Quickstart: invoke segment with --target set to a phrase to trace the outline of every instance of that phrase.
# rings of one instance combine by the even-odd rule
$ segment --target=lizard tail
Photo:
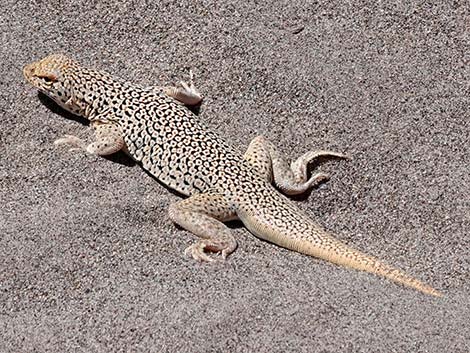
[[[264,192],[263,197],[259,197],[251,202],[240,206],[238,214],[243,223],[254,235],[283,247],[328,261],[338,265],[363,271],[378,275],[400,284],[413,288],[424,293],[438,297],[442,297],[442,293],[428,285],[406,274],[402,271],[386,264],[375,258],[350,247],[336,239],[302,212],[283,196],[277,193],[271,193],[269,203],[266,199]]]

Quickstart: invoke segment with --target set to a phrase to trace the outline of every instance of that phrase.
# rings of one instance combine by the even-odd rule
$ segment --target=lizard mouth
[[[23,70],[23,74],[26,79],[30,79],[29,78],[33,70],[31,66],[33,65],[30,64],[25,66],[24,66]]]

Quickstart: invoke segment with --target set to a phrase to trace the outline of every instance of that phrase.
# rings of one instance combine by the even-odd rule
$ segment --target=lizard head
[[[71,82],[71,73],[73,69],[78,67],[77,63],[63,54],[52,54],[39,61],[26,65],[23,69],[23,73],[27,81],[40,91],[48,96],[61,106],[66,109],[74,113],[78,112],[71,105],[72,97],[72,90],[70,86]]]

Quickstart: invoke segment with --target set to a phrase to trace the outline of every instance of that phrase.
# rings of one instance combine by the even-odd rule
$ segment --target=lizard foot
[[[180,87],[164,87],[163,92],[169,96],[175,99],[182,104],[189,106],[196,106],[201,102],[203,98],[199,91],[195,88],[193,81],[193,74],[190,69],[190,80],[189,84],[184,81],[180,81]]]
[[[311,176],[309,180],[306,182],[310,185],[308,186],[314,186],[326,181],[327,181],[330,179],[329,175],[321,172],[320,172]]]
[[[189,85],[188,83],[184,81],[180,81],[180,85],[181,85],[184,91],[185,95],[192,98],[191,102],[186,104],[192,105],[195,105],[201,102],[203,98],[201,93],[199,92],[195,86],[193,81],[194,75],[192,71],[193,70],[189,70],[190,78]]]
[[[186,248],[185,252],[184,252],[186,256],[189,256],[198,261],[205,262],[212,262],[218,260],[206,254],[209,252],[220,253],[222,260],[225,260],[227,256],[231,253],[236,249],[237,245],[236,241],[233,239],[226,241],[220,241],[205,239],[203,239],[190,246]]]
[[[78,151],[85,150],[85,152],[87,148],[87,144],[84,141],[77,137],[72,135],[66,135],[62,138],[58,139],[54,141],[54,145],[66,145],[73,146],[68,150],[71,151]]]

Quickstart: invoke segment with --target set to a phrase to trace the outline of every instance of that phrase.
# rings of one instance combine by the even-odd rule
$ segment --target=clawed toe
[[[330,176],[327,174],[321,172],[316,174],[311,177],[312,182],[312,186],[313,185],[326,181],[330,179]]]
[[[205,248],[204,244],[198,243],[196,243],[186,248],[184,252],[186,256],[191,257],[196,260],[202,262],[212,262],[217,261],[211,257],[204,252],[204,248]]]
[[[234,251],[236,247],[236,242],[224,245],[212,243],[208,243],[204,241],[200,241],[186,248],[184,252],[186,256],[191,257],[197,261],[206,262],[212,262],[220,260],[219,259],[223,260],[227,259],[225,258]],[[219,253],[221,257],[215,258],[208,255],[209,252],[214,253]]]
[[[324,156],[328,157],[337,158],[343,159],[350,160],[352,159],[350,155],[340,153],[332,152],[327,152]]]
[[[180,84],[183,89],[185,94],[189,97],[191,97],[194,101],[198,100],[198,101],[202,100],[202,96],[198,90],[197,90],[192,82],[189,85],[188,83],[184,81],[180,81]]]

